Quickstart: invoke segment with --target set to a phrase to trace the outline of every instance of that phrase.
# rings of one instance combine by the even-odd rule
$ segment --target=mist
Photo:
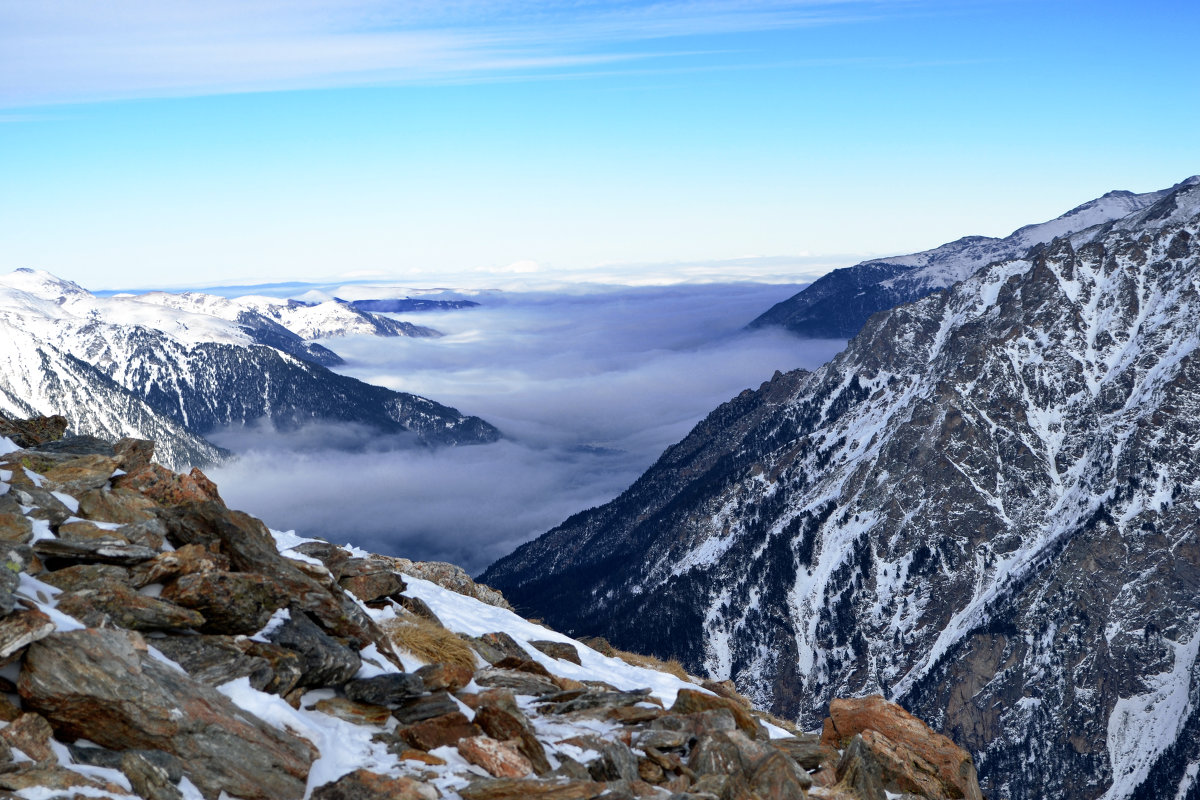
[[[284,434],[262,426],[224,431],[209,438],[239,454],[239,459],[212,472],[227,503],[261,517],[272,527],[353,544],[373,552],[457,563],[473,574],[575,513],[613,499],[709,412],[744,389],[757,387],[777,370],[817,367],[841,349],[846,342],[801,340],[777,330],[747,332],[743,326],[760,313],[799,289],[794,285],[737,284],[592,290],[573,293],[497,293],[480,295],[481,308],[400,316],[446,333],[437,339],[357,337],[322,341],[347,360],[338,371],[389,388],[425,396],[496,424],[506,438],[492,445],[431,448],[416,446],[410,436],[385,436],[359,425],[317,424]]]

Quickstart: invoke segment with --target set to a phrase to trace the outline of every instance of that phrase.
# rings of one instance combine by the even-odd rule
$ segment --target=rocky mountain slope
[[[678,800],[855,800],[981,798],[970,754],[883,698],[836,701],[820,735],[789,734],[726,687],[630,664],[601,643],[608,655],[512,613],[501,596],[451,566],[384,557],[276,531],[227,506],[201,471],[176,475],[150,461],[154,443],[138,440],[59,439],[65,419],[0,420],[0,620],[0,795],[27,798],[327,800],[477,800],[667,798]]]
[[[840,355],[816,372],[783,373],[714,411],[617,500],[577,516],[492,566],[482,577],[522,610],[574,634],[603,634],[621,647],[677,657],[690,669],[729,679],[755,701],[805,726],[816,725],[832,697],[878,693],[911,709],[976,753],[982,788],[992,798],[1196,798],[1200,791],[1200,352],[1200,189],[1193,181],[1138,212],[1033,249],[1023,258],[992,263],[947,291],[875,316]]]
[[[750,323],[751,328],[781,326],[803,337],[841,339],[855,336],[873,313],[921,298],[964,279],[989,263],[1023,256],[1031,247],[1124,217],[1154,204],[1175,190],[1200,183],[1200,176],[1194,176],[1172,188],[1143,194],[1117,190],[1081,205],[1053,220],[1023,227],[1004,238],[969,236],[920,253],[873,260],[830,272],[799,293],[777,304]]]
[[[75,284],[41,272],[20,270],[0,278],[0,412],[9,414],[56,413],[70,418],[77,432],[109,437],[155,436],[163,462],[175,467],[216,461],[223,453],[202,437],[217,428],[266,420],[284,430],[317,419],[365,424],[387,433],[411,432],[420,440],[438,445],[494,441],[500,434],[488,423],[422,397],[392,391],[331,372],[321,364],[338,358],[330,350],[308,342],[268,317],[225,308],[226,316],[176,309],[169,302],[153,303],[130,297],[98,298]],[[176,296],[183,305],[203,298]]]

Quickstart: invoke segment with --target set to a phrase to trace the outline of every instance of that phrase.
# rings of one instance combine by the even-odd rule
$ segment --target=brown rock
[[[934,767],[936,776],[943,787],[941,796],[948,798],[966,798],[970,800],[983,800],[978,784],[975,767],[971,756],[947,737],[937,733],[899,706],[888,702],[878,694],[863,699],[834,699],[830,706],[830,717],[826,719],[821,742],[837,747],[844,747],[855,736],[870,730],[880,733],[897,748],[902,748]],[[902,751],[897,749],[901,759],[904,760]]]
[[[482,687],[495,688],[506,688],[512,690],[515,694],[539,697],[552,695],[559,692],[558,686],[552,681],[543,677],[520,671],[499,669],[491,667],[479,671],[476,675],[476,683]]]
[[[438,663],[424,666],[416,671],[416,675],[420,677],[425,688],[431,691],[445,690],[451,692],[456,692],[462,689],[470,683],[474,676],[474,671],[464,665]]]
[[[141,545],[136,545],[112,536],[95,539],[73,540],[52,538],[37,540],[31,545],[34,553],[45,563],[50,564],[52,560],[88,563],[105,563],[121,565],[134,565],[151,559],[156,555],[156,551]]]
[[[32,537],[32,524],[24,514],[8,511],[0,511],[0,541],[27,543]]]
[[[812,780],[807,773],[781,752],[772,750],[754,765],[749,777],[750,787],[762,797],[777,800],[805,800],[807,789],[812,786]]]
[[[83,455],[64,461],[47,470],[43,475],[54,489],[74,495],[106,486],[113,473],[119,466],[115,458],[99,455]]]
[[[88,629],[54,634],[29,646],[17,686],[25,706],[44,715],[61,735],[70,738],[84,738],[115,751],[133,748],[164,750],[188,763],[188,776],[208,798],[223,792],[250,800],[285,800],[304,796],[306,776],[316,752],[310,744],[263,722],[218,693],[149,655],[144,641],[138,634],[124,631]]]
[[[422,751],[413,749],[407,749],[400,752],[397,757],[402,760],[416,761],[422,763],[432,766],[442,766],[447,763],[444,759]]]
[[[545,640],[540,640],[536,641],[530,641],[529,644],[543,653],[557,659],[565,660],[578,665],[581,664],[580,656],[576,647],[568,643]]]
[[[496,740],[484,735],[459,739],[456,745],[459,752],[468,762],[481,767],[494,777],[503,778],[522,778],[531,774],[533,770],[532,764],[509,743]]]
[[[498,778],[475,781],[465,788],[459,790],[460,796],[465,800],[524,800],[528,798],[535,798],[539,800],[592,800],[607,791],[607,784],[599,782],[572,780],[560,780],[502,779]]]
[[[319,700],[312,708],[321,712],[345,721],[360,725],[372,725],[381,726],[385,725],[390,717],[390,710],[385,707],[356,702],[343,698],[335,698]]]
[[[201,573],[230,570],[230,563],[228,557],[211,551],[201,545],[189,544],[174,550],[160,553],[154,558],[137,566],[132,572],[131,579],[134,586],[140,587],[154,583],[165,583],[180,576]]]
[[[18,718],[23,713],[19,707],[15,705],[4,695],[0,693],[0,721],[11,722]],[[0,763],[5,763],[11,759],[11,755],[7,758],[4,757],[3,752],[0,752]]]
[[[705,680],[701,685],[701,687],[717,695],[736,702],[749,710],[751,707],[749,703],[736,689],[732,681],[728,680],[719,681]]]
[[[639,777],[643,780],[653,784],[657,784],[665,782],[666,778],[666,773],[662,766],[653,760],[644,757],[639,759],[638,766],[638,771]]]
[[[11,439],[18,447],[29,448],[61,439],[69,424],[67,419],[59,414],[47,417],[43,416],[26,419],[11,419],[5,416],[0,416],[0,436]]]
[[[898,745],[879,732],[867,729],[860,734],[864,743],[880,766],[885,789],[892,792],[907,792],[935,798],[947,797],[946,788],[938,776],[938,768],[919,754],[906,747]]]
[[[119,565],[97,564],[76,564],[46,573],[40,580],[64,591],[70,591],[97,585],[105,585],[109,582],[130,584],[130,570]]]
[[[839,779],[838,788],[853,795],[861,800],[887,800],[880,766],[864,743],[861,736],[855,735],[846,747],[837,768],[837,775]]]
[[[458,711],[459,707],[454,698],[444,691],[439,691],[431,694],[410,699],[391,710],[391,714],[403,725],[411,724]]]
[[[247,572],[209,571],[182,575],[164,589],[161,595],[164,599],[203,614],[204,621],[199,629],[207,633],[239,634],[250,635],[262,630],[274,612],[290,601],[285,589],[266,576]]]
[[[115,456],[121,468],[127,472],[133,472],[149,464],[152,459],[156,444],[150,440],[125,437],[118,441],[113,447]]]
[[[128,542],[126,538],[115,531],[100,527],[93,521],[78,519],[60,524],[57,530],[58,537],[62,539],[77,540],[113,539]]]
[[[352,558],[342,564],[338,580],[339,586],[353,594],[366,604],[405,591],[406,585],[402,578],[384,562],[370,559]]]
[[[215,484],[197,468],[193,468],[187,475],[174,472],[154,463],[149,463],[111,481],[113,487],[133,490],[161,505],[169,506],[214,501],[223,504]]]
[[[731,712],[739,729],[752,738],[767,739],[766,731],[744,706],[732,700],[703,692],[686,688],[680,690],[670,711],[677,714],[689,714],[720,709],[725,709]]]
[[[0,736],[9,745],[20,750],[36,762],[41,763],[51,762],[57,764],[57,759],[49,744],[53,734],[51,727],[45,718],[35,713],[26,713],[21,715],[0,732]]]
[[[454,744],[462,738],[481,735],[482,731],[478,726],[471,722],[460,711],[447,714],[400,728],[395,731],[396,738],[413,748],[428,751],[443,746]]]
[[[13,612],[0,619],[0,661],[4,661],[24,647],[49,635],[55,631],[55,626],[48,616],[37,608]]]
[[[521,661],[528,661],[530,657],[527,651],[523,648],[510,636],[503,632],[486,633],[479,637],[473,637],[468,640],[472,646],[484,660],[493,665],[506,658],[511,658]]]
[[[183,794],[173,783],[167,769],[155,763],[138,751],[127,751],[121,759],[121,770],[129,780],[132,788],[144,800],[182,800]]]
[[[841,756],[836,749],[826,744],[821,743],[820,738],[815,735],[805,734],[800,736],[774,739],[770,743],[793,759],[796,763],[806,770],[816,770],[823,764],[835,765]]]
[[[312,800],[436,800],[438,794],[433,787],[412,778],[383,776],[363,769],[359,769],[331,782],[316,788],[311,795]]]
[[[529,760],[533,770],[540,775],[548,773],[551,768],[544,749],[527,718],[518,706],[511,691],[500,689],[492,689],[482,693],[475,709],[475,721],[489,737],[503,741],[515,740],[518,751]]]
[[[85,587],[66,592],[59,596],[57,608],[90,627],[101,627],[108,620],[120,627],[135,630],[194,629],[204,625],[205,619],[201,614],[168,601],[141,595],[127,585],[110,580],[99,580]]]
[[[151,520],[154,516],[155,502],[132,490],[104,487],[79,494],[79,516],[95,520],[125,524],[132,524]]]
[[[95,779],[89,778],[77,772],[61,766],[45,764],[26,763],[18,765],[13,769],[0,773],[0,789],[16,792],[26,789],[37,789],[57,791],[76,789],[89,790],[87,795],[76,793],[73,798],[104,796],[96,793],[103,792],[116,796],[127,796],[127,790],[121,786]]]

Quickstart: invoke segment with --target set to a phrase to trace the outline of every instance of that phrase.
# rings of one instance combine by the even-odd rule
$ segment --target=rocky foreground
[[[227,507],[203,473],[176,474],[151,461],[154,443],[127,438],[114,444],[90,437],[63,437],[64,419],[0,420],[0,602],[0,798],[217,798],[353,800],[377,798],[493,800],[658,797],[735,800],[782,798],[981,798],[971,756],[900,708],[877,697],[833,702],[821,734],[793,734],[753,708],[729,687],[643,668],[516,616],[499,595],[451,566],[384,557],[268,529],[261,521]]]

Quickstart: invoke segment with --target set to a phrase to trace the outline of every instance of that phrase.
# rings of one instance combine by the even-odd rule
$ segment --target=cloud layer
[[[743,332],[744,324],[797,287],[750,285],[631,289],[579,295],[522,294],[492,296],[483,308],[420,317],[420,321],[447,332],[446,338],[431,340],[361,338],[326,342],[348,359],[347,372],[368,381],[431,397],[496,424],[508,437],[495,445],[439,449],[414,449],[406,437],[381,437],[357,426],[313,426],[289,435],[258,429],[225,432],[216,440],[242,454],[238,461],[213,473],[227,502],[264,518],[271,526],[353,543],[373,551],[460,564],[473,573],[574,513],[614,498],[709,411],[746,388],[755,387],[777,370],[817,366],[839,350],[844,342],[805,342],[775,331]]]

